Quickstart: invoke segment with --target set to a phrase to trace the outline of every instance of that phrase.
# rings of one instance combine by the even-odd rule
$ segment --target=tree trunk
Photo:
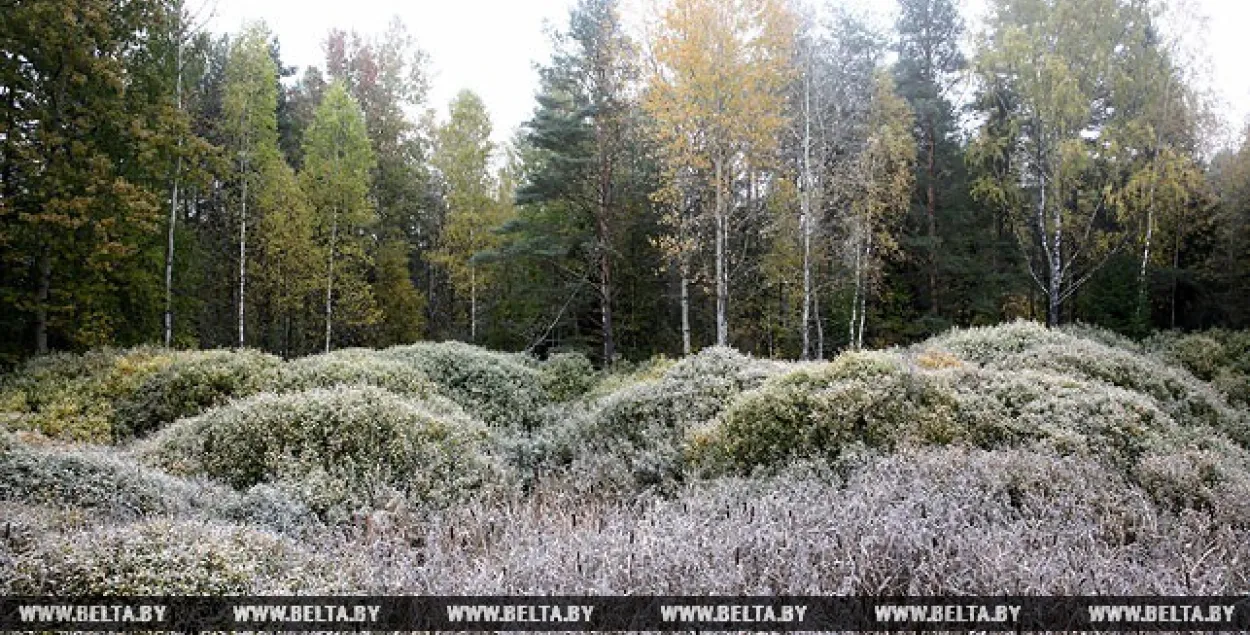
[[[471,263],[470,268],[470,342],[476,342],[477,322],[476,317],[477,313],[476,288],[476,268]]]
[[[1149,297],[1148,286],[1148,264],[1151,251],[1154,221],[1152,204],[1148,204],[1147,215],[1147,225],[1144,240],[1142,256],[1139,273],[1139,281],[1137,315],[1139,323],[1145,325],[1150,316],[1148,310]]]
[[[41,248],[38,260],[38,282],[36,312],[36,350],[38,354],[43,355],[49,353],[48,340],[48,303],[50,295],[51,267],[50,248],[46,244]]]
[[[684,268],[681,273],[680,288],[681,316],[681,324],[683,347],[683,355],[687,356],[691,354],[691,338],[690,315],[689,286],[689,280]]]
[[[332,229],[328,252],[328,259],[327,280],[325,304],[325,341],[324,352],[328,353],[331,351],[332,337],[332,295],[335,253],[337,236],[337,209],[333,212]]]
[[[810,73],[804,73],[804,125],[803,148],[803,172],[801,188],[801,215],[800,228],[803,240],[803,283],[802,334],[802,349],[800,358],[806,360],[810,358],[810,312],[812,300],[811,249],[811,189],[812,185],[811,156]]]
[[[1181,239],[1182,233],[1180,228],[1183,227],[1183,222],[1179,223],[1175,238],[1172,265],[1171,306],[1170,315],[1170,328],[1175,329],[1177,326],[1176,312],[1178,290],[1179,268],[1179,254],[1181,246]]]
[[[819,293],[814,293],[812,297],[813,309],[816,333],[816,360],[824,360],[825,347],[822,318],[820,310]]]
[[[247,198],[247,178],[244,172],[242,187],[240,222],[239,262],[239,270],[237,328],[237,344],[240,349],[245,345],[245,333],[244,329],[245,307],[246,269]]]
[[[862,252],[859,245],[855,244],[855,251],[854,280],[854,291],[852,301],[852,308],[848,325],[848,347],[854,348],[856,340],[856,331],[857,313],[860,305],[859,298],[862,287]],[[857,236],[857,243],[861,240]]]
[[[726,248],[727,228],[723,179],[724,175],[723,157],[718,156],[715,160],[715,258],[716,280],[716,319],[717,345],[722,346],[728,345],[728,334],[727,311],[728,297],[726,255]]]
[[[928,181],[926,190],[927,202],[926,208],[928,225],[929,252],[929,269],[928,273],[930,292],[930,313],[937,316],[940,312],[939,301],[939,290],[937,278],[938,262],[938,252],[936,218],[936,138],[934,125],[931,115],[928,119],[926,132],[928,145],[927,170]]]
[[[177,156],[171,191],[170,211],[168,225],[165,265],[165,295],[163,327],[163,342],[165,347],[172,346],[172,336],[173,316],[172,311],[173,279],[173,268],[175,252],[175,240],[176,216],[179,203],[179,186],[183,160],[181,149],[184,142],[180,133],[177,140]],[[176,73],[176,85],[175,94],[177,111],[182,112],[182,36],[180,23],[175,55]],[[180,22],[183,16],[180,1],[175,8]]]
[[[864,263],[862,268],[864,281],[862,292],[859,295],[860,300],[859,315],[859,325],[855,347],[858,351],[863,348],[863,340],[866,318],[866,301],[868,294],[869,287],[867,277],[870,270],[872,240],[871,242],[872,232],[866,232],[864,256]]]

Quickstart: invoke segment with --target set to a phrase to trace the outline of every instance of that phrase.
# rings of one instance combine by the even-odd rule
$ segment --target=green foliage
[[[486,429],[443,400],[409,400],[374,386],[321,389],[278,395],[266,393],[220,407],[193,418],[183,419],[156,435],[140,449],[143,457],[175,474],[201,474],[220,479],[238,489],[265,483],[304,503],[325,518],[341,522],[356,508],[381,506],[395,494],[419,504],[444,504],[458,500],[485,486],[498,482],[502,470],[491,456],[492,440]]]
[[[31,359],[14,373],[0,380],[0,422],[11,428],[35,430],[47,436],[81,441],[110,442],[120,433],[117,424],[119,402],[132,398],[141,388],[147,378],[174,362],[175,353],[161,349],[142,347],[128,350],[98,349],[82,354],[61,353]]]
[[[565,402],[581,397],[590,391],[599,382],[599,376],[588,358],[582,353],[565,352],[552,354],[540,365],[543,389],[555,402]]]
[[[281,360],[274,356],[252,350],[228,351],[226,349],[179,354],[174,362],[146,378],[133,394],[117,403],[117,433],[119,437],[144,435],[182,417],[192,416],[224,403],[229,399],[254,394],[263,388],[271,373],[279,367]]]
[[[886,353],[845,353],[829,364],[806,364],[768,381],[761,387],[735,398],[715,424],[692,433],[689,448],[696,459],[707,462],[713,469],[725,467],[748,472],[756,466],[777,466],[796,459],[836,459],[846,448],[860,443],[872,448],[890,449],[904,442],[948,443],[966,438],[966,432],[956,426],[956,399],[951,391],[929,377],[909,369],[900,357]]]
[[[398,360],[423,373],[436,384],[442,393],[491,426],[500,428],[529,429],[541,423],[539,409],[551,400],[546,391],[542,372],[534,367],[533,359],[520,355],[494,352],[455,341],[436,343],[424,342],[406,346],[393,347],[379,353],[386,358]]]
[[[401,361],[381,356],[378,352],[366,349],[344,349],[333,352],[294,360],[277,369],[273,378],[266,382],[265,390],[276,392],[297,392],[318,388],[362,385],[375,386],[399,395],[415,397],[428,397],[436,393],[436,386],[427,379],[424,373]]]
[[[375,297],[365,278],[371,265],[371,253],[366,247],[363,230],[376,222],[376,212],[368,198],[371,174],[376,162],[359,105],[351,96],[342,82],[334,82],[328,87],[305,135],[302,148],[304,160],[301,182],[316,215],[317,238],[326,255],[326,270],[321,287],[325,290],[326,352],[333,346],[332,325],[336,323],[353,328],[374,325],[380,318]]]

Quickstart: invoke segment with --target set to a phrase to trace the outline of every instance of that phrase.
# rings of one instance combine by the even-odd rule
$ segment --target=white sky
[[[382,33],[392,16],[399,16],[431,59],[431,91],[429,105],[444,117],[449,100],[462,88],[479,93],[491,113],[496,143],[505,143],[532,112],[537,81],[534,65],[549,60],[550,42],[542,27],[547,20],[563,30],[573,0],[202,0],[213,13],[207,29],[218,32],[235,31],[247,20],[264,19],[280,40],[284,64],[325,66],[321,44],[330,29],[356,30],[364,34]],[[1210,65],[1206,81],[1222,102],[1227,139],[1243,130],[1250,112],[1250,39],[1245,32],[1250,23],[1250,0],[1191,0],[1208,19],[1203,40]],[[895,0],[851,0],[889,21]],[[965,0],[965,15],[978,15],[986,0]],[[636,12],[650,0],[625,1],[626,11]],[[636,22],[640,16],[627,14],[626,21]]]

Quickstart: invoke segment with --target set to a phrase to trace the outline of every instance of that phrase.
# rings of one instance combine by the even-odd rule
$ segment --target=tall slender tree
[[[222,106],[223,127],[229,140],[229,149],[236,166],[234,179],[237,189],[238,260],[237,295],[237,347],[246,346],[245,323],[247,299],[247,260],[248,248],[249,196],[256,196],[255,188],[264,166],[274,161],[280,161],[276,114],[278,99],[278,70],[270,54],[268,29],[262,22],[248,25],[232,45],[227,65]]]
[[[489,280],[472,256],[497,245],[499,236],[492,231],[501,224],[490,167],[493,144],[490,139],[491,125],[485,106],[477,95],[469,91],[461,91],[451,103],[449,120],[438,129],[432,162],[442,180],[448,213],[434,258],[449,271],[458,293],[468,296],[468,338],[475,342],[478,332],[478,310],[479,290]]]
[[[342,82],[334,82],[327,90],[305,135],[303,183],[311,204],[317,213],[326,262],[324,316],[324,350],[328,352],[332,349],[335,318],[335,298],[339,298],[340,321],[357,326],[373,324],[378,320],[376,303],[364,277],[368,262],[368,251],[363,243],[363,229],[375,223],[376,213],[369,200],[370,174],[375,162],[360,108]]]
[[[654,57],[650,84],[644,104],[653,118],[664,149],[667,188],[676,188],[683,171],[693,168],[710,174],[713,203],[710,209],[715,249],[716,344],[728,345],[729,263],[728,244],[735,190],[731,182],[750,165],[770,161],[783,120],[784,89],[792,72],[791,61],[795,23],[787,7],[779,0],[674,0],[666,12],[652,46]]]
[[[894,70],[898,89],[916,115],[915,134],[922,159],[918,164],[917,184],[921,189],[927,229],[927,248],[928,308],[931,314],[940,314],[940,283],[939,194],[940,183],[944,180],[943,167],[938,163],[942,147],[951,145],[950,136],[954,127],[953,108],[947,97],[949,89],[957,78],[955,74],[964,67],[964,60],[959,48],[963,27],[957,7],[952,0],[899,0],[899,15],[896,23],[899,59]]]

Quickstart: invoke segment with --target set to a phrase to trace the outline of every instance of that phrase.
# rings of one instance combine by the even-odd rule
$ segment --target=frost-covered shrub
[[[436,388],[421,371],[401,361],[384,357],[376,351],[365,349],[345,349],[329,353],[297,359],[279,367],[267,382],[266,390],[277,392],[297,392],[317,388],[328,388],[336,386],[363,385],[376,386],[397,394],[416,397],[426,397],[436,393]]]
[[[1094,325],[1079,322],[1061,326],[1059,330],[1076,338],[1094,341],[1110,347],[1122,349],[1134,353],[1144,353],[1144,348],[1140,343],[1130,338],[1110,330]]]
[[[1223,344],[1210,334],[1201,333],[1183,334],[1174,331],[1158,333],[1147,340],[1147,347],[1165,360],[1182,366],[1194,375],[1204,380],[1211,380],[1219,369],[1229,365],[1228,353]]]
[[[102,450],[70,450],[30,447],[14,443],[9,448],[0,448],[0,500],[58,507],[96,509],[111,517],[134,517],[153,514],[171,514],[188,510],[197,488],[159,471],[144,467],[113,452]]]
[[[0,422],[6,421],[12,427],[38,431],[50,437],[95,442],[108,442],[115,437],[116,403],[134,394],[145,379],[172,362],[173,352],[148,346],[125,350],[103,348],[81,354],[59,353],[31,359],[14,373],[0,381]]]
[[[210,516],[242,524],[261,527],[288,534],[297,535],[317,523],[317,519],[314,513],[308,506],[281,489],[264,483],[253,486],[241,494],[230,490],[228,494],[213,499]]]
[[[1158,333],[1147,341],[1147,347],[1155,354],[1168,363],[1181,365],[1196,376],[1208,381],[1232,404],[1243,406],[1250,405],[1250,331],[1233,331],[1216,329],[1200,333],[1184,334],[1175,331]]]
[[[143,435],[180,418],[194,415],[221,404],[232,398],[247,396],[260,391],[270,376],[281,365],[281,360],[275,356],[252,350],[231,351],[223,350],[180,353],[173,362],[147,378],[129,398],[121,400],[117,409],[119,431],[127,435]]]
[[[583,353],[569,352],[551,354],[541,365],[541,377],[544,390],[556,402],[565,402],[578,398],[589,392],[598,382],[598,374],[588,358]]]
[[[455,500],[499,479],[501,470],[492,456],[492,440],[487,429],[445,401],[407,399],[375,387],[363,386],[280,394],[265,393],[219,407],[196,417],[183,419],[150,438],[139,451],[148,460],[176,474],[201,474],[219,478],[239,490],[263,483],[272,484],[331,520],[339,520],[354,508],[375,505],[379,497],[398,492],[417,502],[440,504]]]
[[[258,594],[279,590],[289,592],[313,590],[336,577],[335,569],[325,566],[291,540],[261,530],[214,522],[159,518],[126,525],[105,526],[77,532],[44,536],[28,549],[15,554],[0,585],[5,594],[63,596],[128,595],[132,596]]]
[[[954,372],[945,378],[956,392],[959,425],[968,430],[970,440],[983,447],[999,447],[1038,443],[1063,452],[1098,457],[1122,469],[1129,469],[1146,451],[1165,446],[1179,430],[1176,421],[1147,395],[1071,376],[1027,369],[1012,372],[987,367]]]
[[[1023,352],[1040,346],[1070,342],[1077,338],[1055,329],[1050,329],[1036,322],[1018,320],[1014,322],[992,326],[950,330],[921,344],[925,349],[944,350],[963,360],[983,364],[1001,359],[1009,355]]]
[[[1207,426],[1221,431],[1243,444],[1250,444],[1250,426],[1244,413],[1233,411],[1212,388],[1182,370],[1166,366],[1150,358],[1085,340],[1075,340],[1066,344],[1041,346],[994,361],[989,366],[1007,371],[1022,369],[1046,370],[1074,378],[1099,382],[1139,393],[1154,400],[1160,408],[1182,425]]]
[[[907,367],[901,357],[888,353],[845,353],[830,363],[804,365],[736,398],[715,424],[690,434],[690,453],[713,468],[719,466],[746,472],[757,466],[776,467],[797,459],[830,459],[838,457],[844,447],[860,441],[869,447],[891,448],[905,441],[924,443],[949,443],[965,436],[955,425],[955,398],[941,385]]]
[[[1250,527],[1250,457],[1242,448],[1218,447],[1212,448],[1172,448],[1168,451],[1152,453],[1141,460],[1134,473],[1137,482],[1164,508],[1174,510],[1191,508],[1211,512],[1220,522]]]
[[[680,476],[684,466],[682,443],[688,430],[713,419],[726,407],[733,396],[760,385],[771,375],[779,372],[780,364],[753,359],[727,347],[713,347],[673,364],[660,379],[633,383],[595,403],[596,412],[589,415],[584,426],[577,431],[580,452],[610,454],[621,457],[629,465],[639,484],[654,485]]]
[[[640,363],[633,363],[626,361],[619,361],[599,378],[599,382],[585,395],[589,399],[593,399],[605,397],[628,386],[642,382],[659,380],[674,365],[674,361],[662,355],[659,355]]]
[[[442,392],[469,412],[495,427],[529,429],[541,423],[537,411],[550,400],[544,387],[542,374],[525,355],[494,352],[459,342],[423,343],[393,347],[379,353],[385,357],[401,361],[423,372]]]

